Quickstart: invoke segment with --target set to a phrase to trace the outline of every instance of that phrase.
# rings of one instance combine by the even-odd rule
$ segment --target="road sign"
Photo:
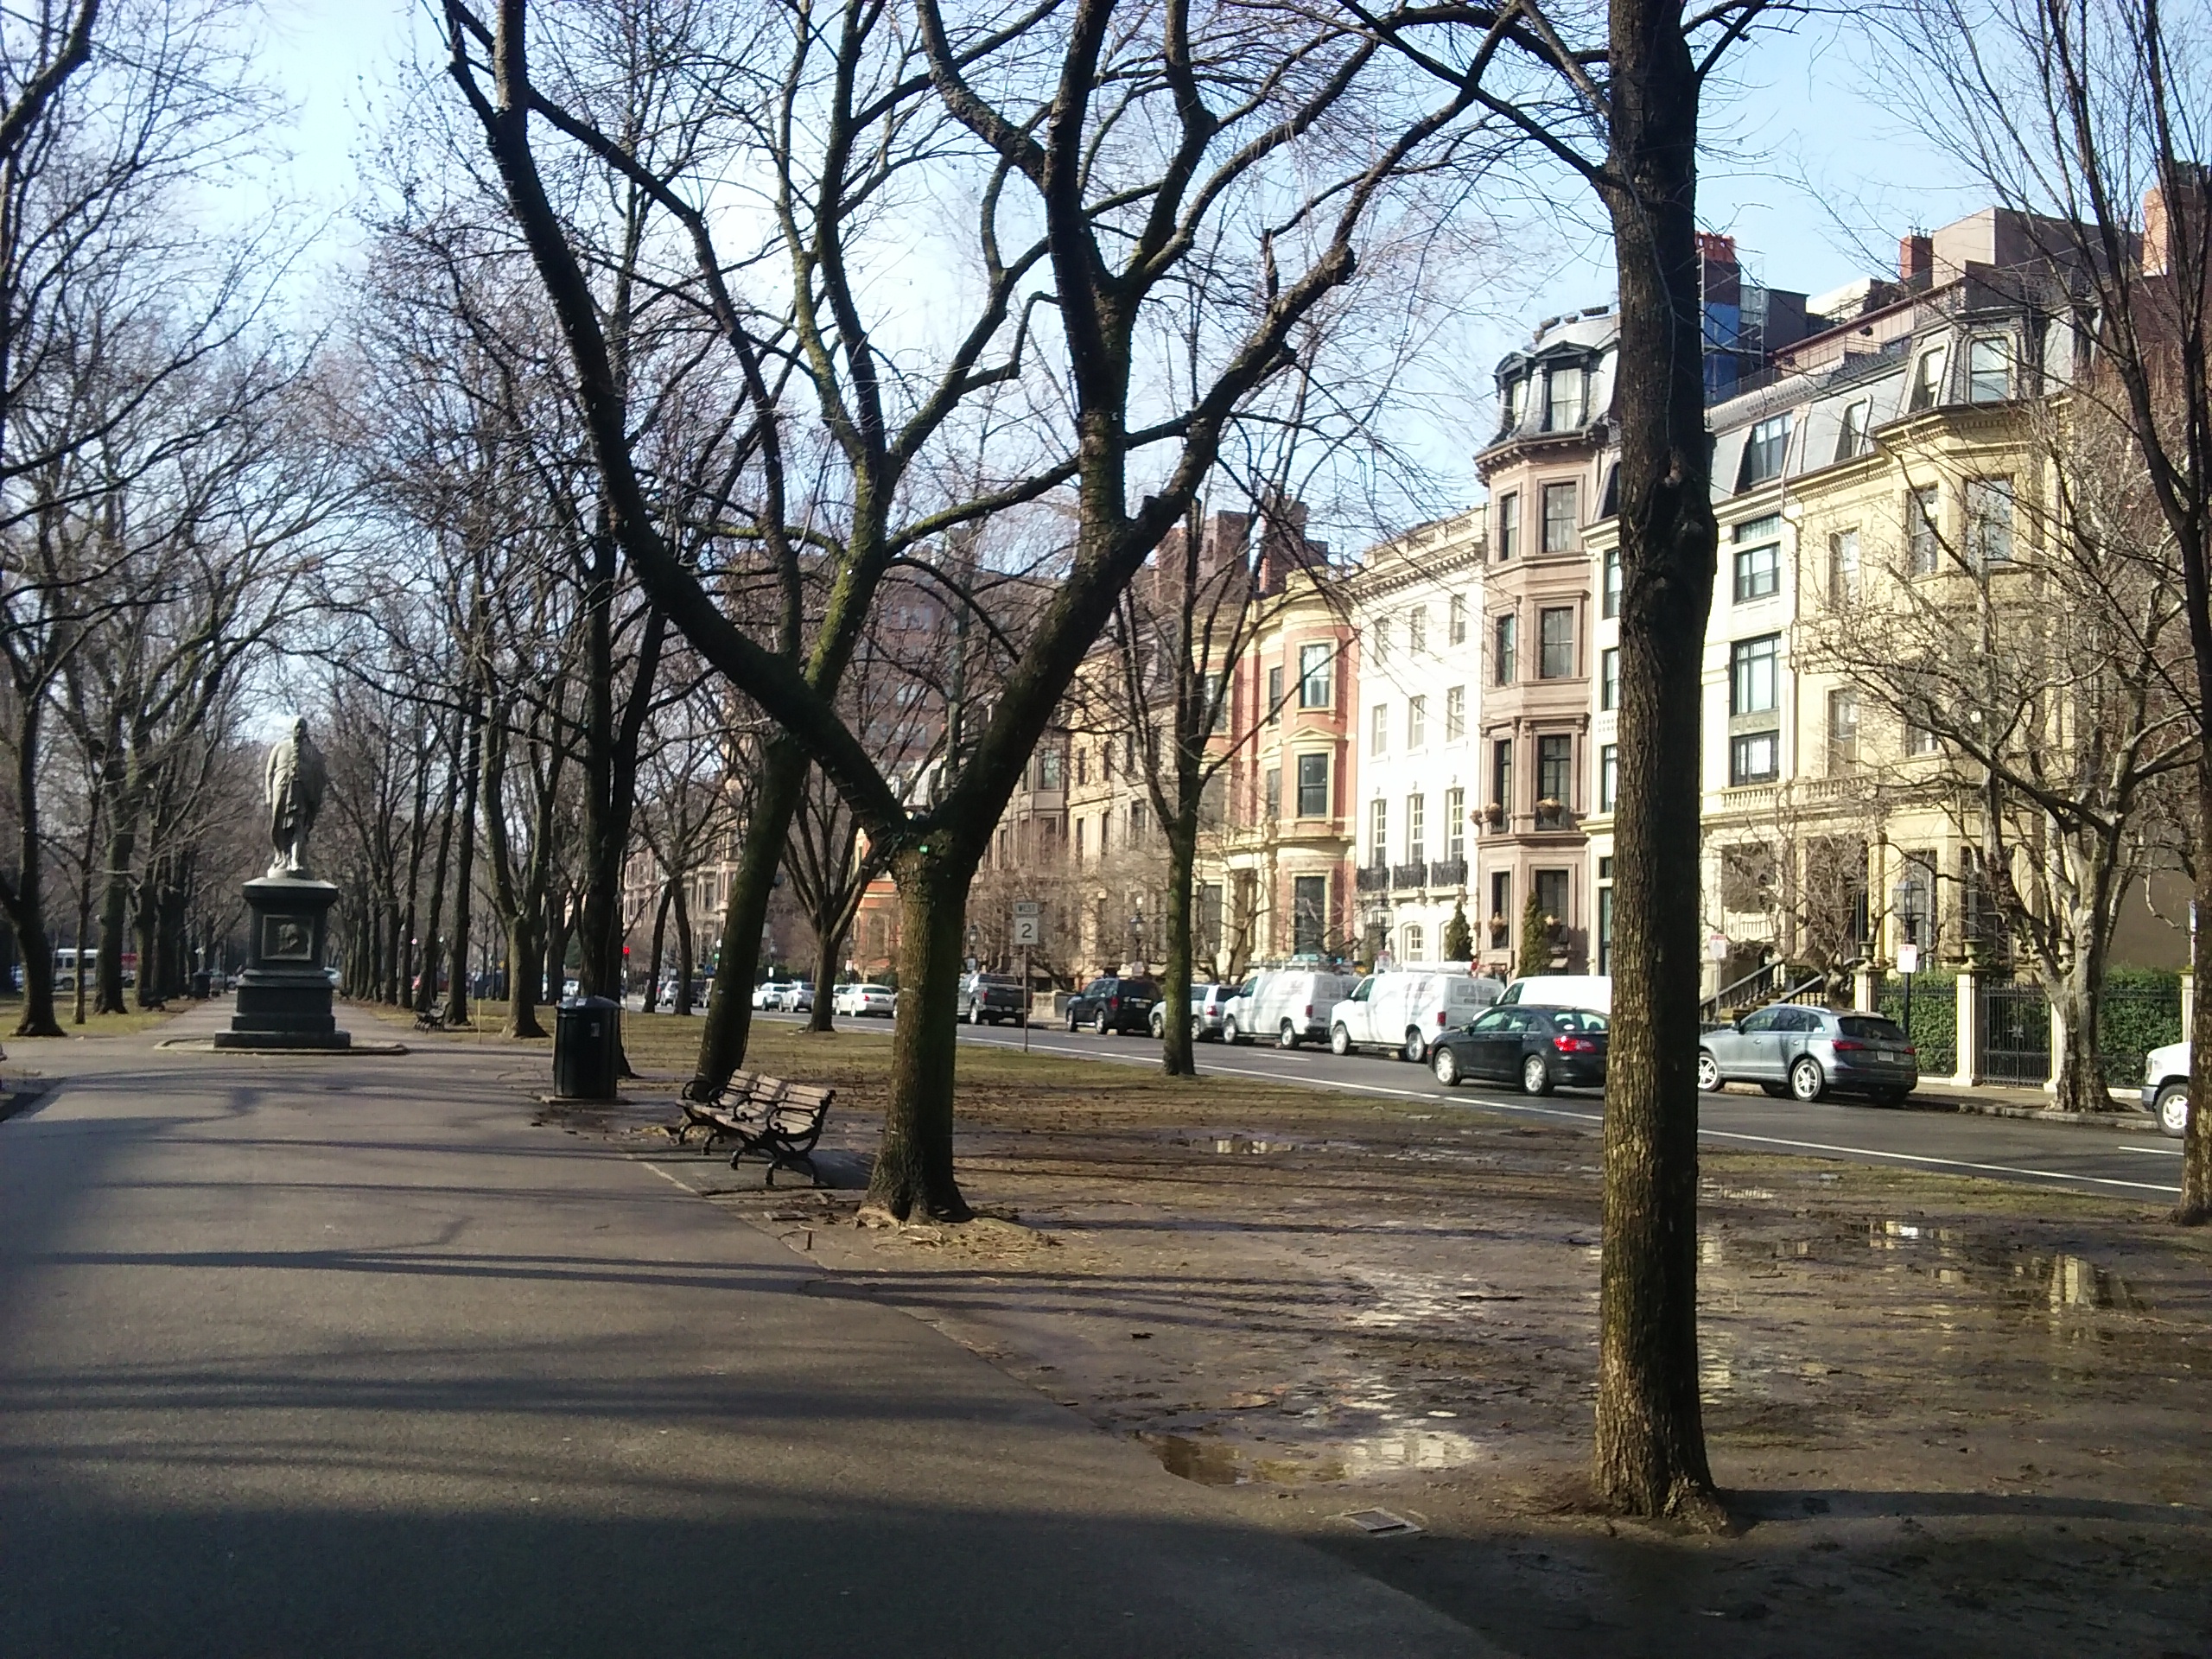
[[[1016,947],[1029,948],[1041,945],[1041,918],[1034,915],[1017,915],[1014,920],[1012,942]]]
[[[1725,961],[1730,953],[1731,942],[1724,932],[1715,931],[1708,935],[1706,944],[1707,955],[1713,960],[1718,962]]]
[[[1015,901],[1013,906],[1013,913],[1019,918],[1033,918],[1041,915],[1041,904],[1038,901]]]
[[[1899,973],[1910,976],[1917,972],[1919,965],[1919,948],[1916,944],[1905,943],[1898,945],[1897,949],[1897,969]]]

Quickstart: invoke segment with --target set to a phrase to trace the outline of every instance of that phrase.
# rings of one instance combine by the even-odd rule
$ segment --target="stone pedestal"
[[[299,877],[276,876],[249,880],[244,889],[250,912],[248,963],[238,978],[232,1029],[216,1035],[213,1044],[219,1049],[344,1051],[351,1046],[351,1034],[336,1027],[333,1008],[333,987],[323,967],[328,914],[340,893],[335,885]]]

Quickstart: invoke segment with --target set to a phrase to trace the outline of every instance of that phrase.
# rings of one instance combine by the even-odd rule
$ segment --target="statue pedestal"
[[[328,914],[340,893],[334,885],[302,877],[270,876],[246,882],[244,891],[249,908],[249,962],[239,976],[232,1027],[213,1038],[216,1049],[337,1051],[351,1047],[351,1034],[336,1027],[333,1008],[334,988],[323,967]]]

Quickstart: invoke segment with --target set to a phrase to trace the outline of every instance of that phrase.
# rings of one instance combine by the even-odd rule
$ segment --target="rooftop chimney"
[[[1898,264],[1900,277],[1910,289],[1928,288],[1933,277],[1934,248],[1932,238],[1926,233],[1915,232],[1900,238]]]
[[[2182,214],[2178,225],[2164,185],[2156,183],[2145,191],[2143,200],[2142,270],[2145,276],[2165,275],[2173,269],[2176,238],[2193,238],[2202,250],[2206,231],[2204,216],[2212,191],[2212,170],[2200,164],[2182,162],[2175,164],[2177,194],[2193,206],[2193,212]],[[2198,252],[2198,260],[2203,264],[2204,252]]]

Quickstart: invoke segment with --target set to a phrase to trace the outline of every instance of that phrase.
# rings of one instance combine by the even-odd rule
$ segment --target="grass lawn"
[[[143,1010],[133,1008],[123,1014],[95,1014],[89,1011],[82,1026],[73,1022],[73,992],[57,997],[57,1016],[66,1036],[73,1038],[100,1038],[133,1035],[161,1025],[170,1020],[181,1004],[162,1010]],[[0,1033],[6,1033],[12,1040],[34,1041],[40,1039],[16,1037],[14,1028],[22,1015],[22,998],[17,994],[0,998]]]

